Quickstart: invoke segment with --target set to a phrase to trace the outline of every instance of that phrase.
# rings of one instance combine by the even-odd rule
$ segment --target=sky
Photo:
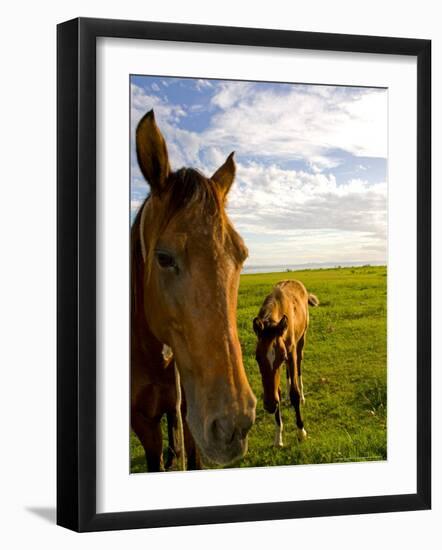
[[[131,76],[131,219],[150,190],[137,165],[134,139],[137,123],[146,112],[153,108],[157,123],[166,140],[172,171],[184,166],[196,168],[209,178],[234,150],[237,169],[236,178],[228,197],[227,211],[235,227],[245,241],[250,253],[245,267],[264,266],[297,266],[305,264],[343,265],[348,264],[385,264],[387,260],[387,89],[238,81],[142,76]]]

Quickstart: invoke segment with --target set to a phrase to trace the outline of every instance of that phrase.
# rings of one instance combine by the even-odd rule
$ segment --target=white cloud
[[[189,112],[202,109],[198,103],[188,107],[173,104],[134,85],[132,87],[133,115],[132,122],[134,127],[140,117],[152,106],[170,145],[172,164],[177,167],[191,163],[198,168],[212,170],[214,166],[206,167],[203,162],[208,150],[216,148],[226,155],[234,149],[238,156],[253,156],[279,161],[303,161],[309,164],[312,171],[317,173],[334,168],[341,162],[336,156],[336,151],[342,150],[352,155],[387,158],[387,96],[385,90],[367,89],[354,89],[319,86],[297,87],[286,87],[283,94],[272,89],[260,90],[251,82],[223,82],[213,86],[214,90],[210,103],[219,109],[211,117],[209,126],[206,130],[196,133],[177,126]],[[191,150],[186,148],[191,142]]]
[[[198,140],[198,154],[207,148],[216,147],[226,151],[236,150],[240,155],[251,155],[284,160],[303,160],[309,163],[314,171],[333,168],[340,162],[333,155],[335,150],[342,150],[354,155],[387,158],[387,96],[384,90],[366,89],[368,90],[316,86],[287,88],[283,94],[269,88],[260,92],[252,82],[224,82],[216,86],[210,102],[220,110],[212,115],[208,129],[195,135],[193,141],[196,146]],[[139,119],[148,108],[154,107],[159,119],[174,127],[187,113],[183,106],[170,104],[167,100],[149,94],[138,86],[132,85],[133,115]],[[188,110],[200,110],[200,105],[193,105]],[[172,128],[166,128],[166,132],[172,133]],[[187,130],[181,130],[180,136],[184,135]],[[195,158],[195,147],[191,156]]]
[[[237,179],[229,196],[228,209],[231,218],[240,233],[247,235],[246,241],[250,252],[249,264],[254,265],[285,263],[301,263],[313,261],[348,261],[360,259],[366,261],[384,261],[386,257],[386,225],[387,221],[386,200],[387,187],[385,183],[369,184],[362,180],[354,179],[343,185],[338,185],[333,175],[281,169],[274,165],[268,167],[254,162],[246,166],[238,165]]]
[[[276,88],[258,89],[252,83],[196,81],[195,87],[211,89],[211,110],[208,129],[197,132],[186,128],[186,121],[191,112],[200,110],[199,95],[188,105],[171,104],[165,94],[160,97],[132,84],[132,127],[133,133],[139,120],[149,109],[154,108],[157,121],[166,139],[172,168],[191,165],[209,176],[223,163],[228,153],[236,150],[237,178],[229,197],[229,213],[238,230],[245,236],[250,253],[249,265],[294,264],[318,261],[386,261],[387,189],[385,182],[375,184],[356,178],[362,174],[368,178],[368,168],[356,162],[352,167],[354,178],[339,186],[332,170],[341,162],[338,149],[350,155],[387,158],[387,96],[386,91],[318,86],[284,87],[281,93]],[[148,188],[138,168],[133,145],[131,159],[132,167],[133,213],[137,209]],[[282,164],[294,160],[304,161],[305,170],[282,169]]]
[[[387,188],[385,183],[371,184],[359,179],[352,179],[347,184],[338,185],[333,175],[317,174],[301,171],[279,169],[276,165],[267,167],[261,164],[251,163],[246,166],[238,164],[236,182],[229,196],[229,209],[232,216],[236,216],[239,223],[248,218],[251,229],[250,220],[255,216],[257,225],[253,227],[257,232],[286,231],[297,227],[365,231],[372,232],[377,231],[379,224],[384,225],[386,217],[386,198]],[[272,221],[267,226],[266,220]]]
[[[249,258],[245,266],[285,266],[320,263],[335,265],[348,263],[352,264],[359,263],[386,263],[386,248],[385,241],[380,240],[376,241],[362,233],[349,234],[345,233],[320,230],[316,231],[300,232],[298,234],[276,240],[259,243],[259,246],[253,246],[252,241],[245,239],[249,249]]]
[[[238,104],[241,100],[245,99],[252,90],[253,84],[249,82],[239,81],[235,82],[225,82],[218,84],[216,93],[212,96],[211,101],[212,105],[224,110],[224,109],[228,109]]]
[[[211,88],[213,87],[212,83],[208,80],[202,79],[198,79],[195,83],[195,88],[199,91],[203,91],[204,89]]]
[[[201,104],[194,104],[190,106],[189,107],[189,111],[193,113],[199,113],[204,111],[205,110],[205,106]]]
[[[257,91],[250,83],[230,83],[222,85],[211,101],[224,110],[213,115],[211,127],[204,134],[205,143],[213,143],[219,146],[228,144],[242,154],[284,159],[302,159],[313,164],[318,159],[323,161],[326,155],[336,149],[345,151],[353,155],[387,158],[387,96],[385,91],[369,89],[356,91],[336,88],[326,89],[316,86],[288,88],[288,92],[280,93],[272,89]]]

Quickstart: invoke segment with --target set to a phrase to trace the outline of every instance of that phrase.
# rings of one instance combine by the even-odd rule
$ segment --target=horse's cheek
[[[154,319],[153,322],[157,321],[164,325],[171,325],[175,324],[177,320],[181,318],[182,301],[185,294],[179,288],[179,281],[176,280],[176,276],[172,273],[165,273],[163,274],[157,274],[154,284],[154,290],[149,294],[150,298],[153,302],[152,306]]]
[[[164,294],[160,288],[157,273],[153,272],[149,281],[145,295],[145,313],[147,322],[155,336],[161,341],[165,341],[165,328],[169,325],[167,324],[168,318],[166,305],[164,302]]]

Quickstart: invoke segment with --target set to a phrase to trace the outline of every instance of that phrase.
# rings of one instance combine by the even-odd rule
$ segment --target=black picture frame
[[[57,27],[57,161],[58,196],[57,201],[57,349],[57,523],[76,532],[281,519],[430,509],[431,503],[431,227],[431,40],[334,34],[148,22],[80,18],[62,23]],[[96,227],[96,37],[109,37],[301,49],[414,56],[417,60],[417,355],[417,493],[367,497],[233,505],[110,513],[96,513]]]

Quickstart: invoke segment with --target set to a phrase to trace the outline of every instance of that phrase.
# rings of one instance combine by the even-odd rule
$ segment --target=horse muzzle
[[[255,412],[253,407],[250,411],[233,416],[220,416],[209,418],[205,424],[204,437],[201,447],[202,452],[209,460],[222,465],[227,464],[243,457],[247,451],[247,437],[255,419]]]

